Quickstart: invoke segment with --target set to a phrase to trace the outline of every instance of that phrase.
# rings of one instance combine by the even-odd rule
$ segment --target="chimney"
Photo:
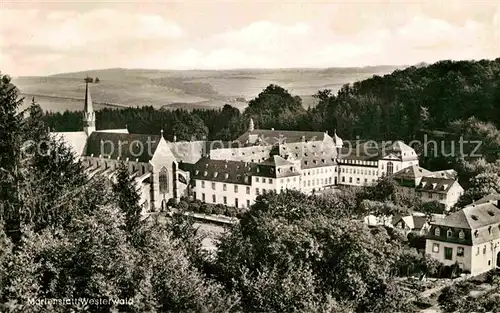
[[[176,142],[177,140],[177,138],[175,134],[173,137],[173,142]]]

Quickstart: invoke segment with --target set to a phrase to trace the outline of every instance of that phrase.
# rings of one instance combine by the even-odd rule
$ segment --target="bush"
[[[181,200],[177,206],[177,209],[181,211],[187,211],[189,207],[189,205],[186,201],[182,200]]]
[[[238,209],[234,207],[229,207],[229,206],[225,208],[225,212],[224,214],[229,217],[235,217],[237,215],[237,211]]]
[[[203,203],[201,206],[200,211],[201,209],[201,213],[205,214],[209,215],[207,214],[212,214],[213,212],[213,205],[207,203]]]
[[[200,203],[196,201],[189,203],[189,211],[197,213],[202,213],[201,210],[201,203]]]
[[[170,198],[167,202],[167,206],[175,207],[177,203],[177,200],[174,198]]]
[[[226,209],[226,207],[225,206],[221,204],[216,204],[218,205],[215,205],[213,212],[213,214],[219,215],[223,215],[225,213]]]

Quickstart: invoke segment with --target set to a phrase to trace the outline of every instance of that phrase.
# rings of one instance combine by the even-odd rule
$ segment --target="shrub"
[[[213,214],[220,215],[224,214],[226,210],[226,207],[225,206],[221,204],[216,204],[218,205],[215,205],[213,212]]]
[[[186,201],[182,200],[181,200],[177,206],[177,209],[181,211],[187,211],[189,207],[189,205]]]
[[[175,207],[177,203],[177,200],[174,198],[170,198],[167,202],[167,206]]]
[[[202,213],[201,210],[201,203],[194,201],[189,204],[189,211],[191,211],[197,213]]]
[[[201,206],[201,213],[206,214],[212,214],[213,212],[213,205],[207,203],[203,203]]]

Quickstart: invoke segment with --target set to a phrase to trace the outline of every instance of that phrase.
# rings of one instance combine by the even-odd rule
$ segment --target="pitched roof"
[[[459,184],[453,179],[442,178],[432,177],[422,177],[420,183],[416,188],[417,191],[422,191],[440,193],[446,193],[451,189],[452,185],[456,183]]]
[[[255,163],[249,163],[241,161],[213,160],[207,158],[203,158],[191,167],[191,178],[201,180],[224,182],[235,184],[251,185],[251,176],[257,174],[257,168]],[[268,176],[272,177],[270,171],[267,167],[263,168],[267,170]],[[258,176],[264,176],[264,171]]]
[[[171,150],[177,161],[181,161],[187,163],[191,163],[193,164],[199,161],[203,156],[205,149],[206,142],[202,141],[180,141],[176,142],[167,142],[167,144]]]
[[[148,162],[152,158],[161,139],[160,135],[133,134],[98,132],[93,132],[88,138],[85,153],[86,156],[98,156],[109,157],[116,160],[119,156],[120,159],[138,160],[140,162]]]
[[[407,215],[409,216],[405,216],[397,218],[393,221],[393,225],[395,225],[400,221],[402,220],[410,229],[414,230],[418,230],[422,229],[427,222],[427,219],[425,215],[422,216],[418,215]]]
[[[435,171],[428,175],[429,176],[434,177],[438,177],[452,179],[456,179],[457,177],[457,173],[455,170],[451,169],[447,170]]]
[[[409,179],[414,180],[412,179],[420,178],[425,176],[429,176],[432,172],[426,169],[416,165],[411,165],[413,166],[407,167],[399,171],[394,174],[394,178],[399,179]]]
[[[251,136],[255,136],[263,139],[264,142],[271,145],[280,143],[285,142],[289,143],[305,141],[322,141],[326,138],[332,138],[324,132],[304,131],[273,130],[256,129],[252,131],[248,131],[235,140],[236,141],[242,144],[251,141]]]
[[[384,156],[388,155],[395,154],[400,158],[403,160],[411,160],[418,159],[418,156],[414,149],[407,145],[401,141],[395,141],[384,154]]]
[[[474,201],[473,205],[474,204],[477,204],[475,205],[491,202],[495,202],[500,200],[500,194],[490,194],[478,200]]]
[[[435,221],[433,224],[444,226],[461,228],[466,229],[476,229],[493,224],[500,223],[500,210],[497,206],[492,203],[477,204],[479,205],[474,204],[467,206],[464,208],[445,217],[445,218]]]
[[[88,135],[83,131],[77,131],[75,132],[57,132],[51,133],[54,137],[64,141],[73,151],[77,157],[78,157],[84,154],[85,148],[87,141]]]
[[[123,129],[110,129],[100,130],[96,130],[96,132],[100,132],[115,133],[123,133],[128,134],[129,132],[127,128]]]

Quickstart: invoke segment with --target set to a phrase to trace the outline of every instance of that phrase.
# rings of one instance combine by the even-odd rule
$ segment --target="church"
[[[412,166],[419,166],[418,156],[413,149],[399,140],[386,147],[380,147],[361,144],[355,147],[348,147],[338,135],[319,131],[288,131],[269,129],[255,129],[253,119],[249,120],[248,130],[238,138],[230,142],[214,141],[165,141],[162,130],[159,134],[132,134],[126,129],[96,130],[96,118],[91,97],[90,86],[86,83],[83,118],[84,126],[82,131],[52,133],[67,143],[74,151],[89,176],[102,175],[111,179],[115,177],[117,167],[123,163],[136,183],[141,197],[141,204],[145,212],[165,208],[169,199],[185,196],[208,203],[240,207],[250,207],[258,195],[271,191],[278,192],[291,188],[307,193],[315,193],[341,185],[365,186],[374,183],[380,177],[392,174]]]
[[[55,137],[64,140],[73,150],[76,156],[84,166],[87,174],[92,177],[98,174],[112,179],[116,174],[116,170],[122,162],[128,169],[130,176],[134,179],[141,197],[140,201],[144,211],[149,211],[164,207],[170,198],[178,198],[185,193],[189,179],[189,172],[179,169],[179,163],[186,162],[196,163],[202,156],[203,141],[183,142],[167,142],[163,136],[163,131],[159,134],[130,134],[127,129],[110,129],[96,130],[96,117],[91,96],[90,86],[86,82],[83,118],[84,126],[82,131],[70,132],[58,132],[52,133]]]

